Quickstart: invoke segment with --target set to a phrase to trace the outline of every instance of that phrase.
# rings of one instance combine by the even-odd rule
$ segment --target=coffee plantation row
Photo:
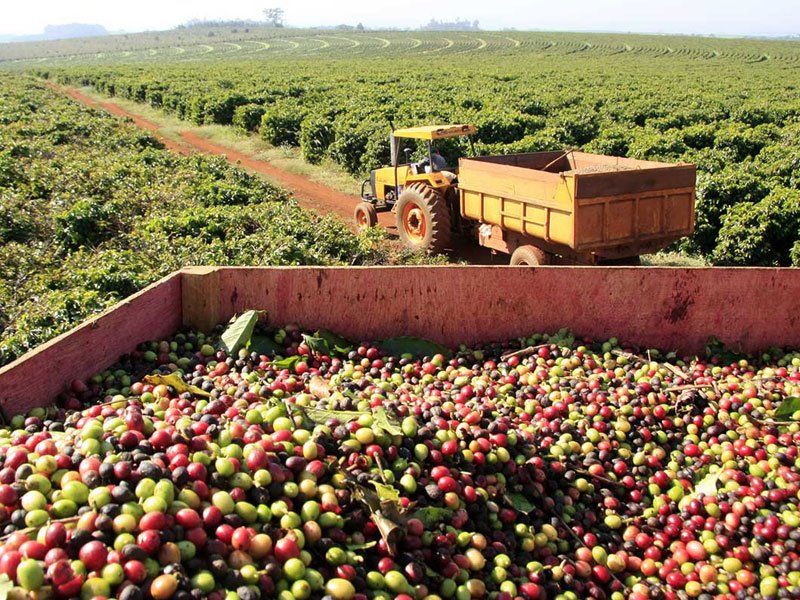
[[[482,51],[415,53],[399,43],[421,34],[391,34],[396,53],[361,44],[358,51],[300,53],[263,51],[238,58],[235,52],[223,60],[185,60],[159,50],[147,60],[135,52],[109,61],[89,54],[21,63],[40,74],[74,85],[91,85],[103,93],[152,105],[193,123],[219,123],[255,133],[274,145],[300,146],[306,160],[315,163],[330,159],[351,174],[362,176],[371,168],[387,163],[389,119],[399,126],[448,121],[476,123],[478,153],[506,153],[577,147],[596,152],[639,158],[697,163],[699,170],[696,233],[678,248],[721,265],[800,265],[800,178],[800,101],[792,78],[800,52],[797,43],[669,37],[508,33],[519,45],[486,42],[501,35],[486,33]],[[452,161],[467,151],[467,147],[448,144],[444,152]],[[170,44],[170,38],[187,32],[166,32],[152,49]]]
[[[369,264],[410,260],[389,247],[377,231],[356,237],[342,221],[303,210],[286,193],[229,165],[221,158],[176,155],[162,148],[159,142],[134,126],[102,112],[90,110],[30,79],[0,74],[0,331],[0,363],[5,363],[174,270],[190,264],[240,265]]]

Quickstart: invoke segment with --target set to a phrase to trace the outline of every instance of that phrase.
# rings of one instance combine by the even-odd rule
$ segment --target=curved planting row
[[[740,60],[743,56],[768,57],[779,62],[795,62],[798,56],[796,44],[792,42],[669,36],[527,32],[442,31],[362,31],[352,28],[324,30],[277,29],[257,27],[210,27],[180,28],[170,31],[88,39],[8,45],[0,50],[0,58],[17,64],[34,63],[43,57],[51,61],[95,61],[112,64],[154,60],[170,62],[203,59],[223,60],[236,57],[251,59],[277,57],[285,54],[297,57],[312,55],[335,57],[415,55],[434,51],[446,54],[503,54],[510,48],[545,54],[569,54],[579,48],[588,55],[605,54],[609,45],[623,51],[654,58],[674,53],[698,60],[720,59]]]

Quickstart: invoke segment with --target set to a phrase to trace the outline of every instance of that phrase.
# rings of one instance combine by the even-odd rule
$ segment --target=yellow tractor
[[[458,168],[447,165],[435,146],[437,140],[475,134],[477,129],[472,125],[444,125],[394,129],[390,135],[391,166],[372,170],[370,178],[362,184],[362,201],[355,209],[355,221],[360,228],[373,227],[377,222],[377,212],[390,210],[395,213],[398,233],[401,239],[409,248],[441,252],[449,245],[452,225],[451,216],[460,214],[456,208],[458,202],[457,181]],[[409,160],[412,149],[402,147],[402,139],[422,140],[427,142],[427,155],[416,163]],[[400,162],[401,153],[405,155],[405,162]]]

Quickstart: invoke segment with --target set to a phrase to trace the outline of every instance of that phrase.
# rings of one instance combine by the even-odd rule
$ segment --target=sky
[[[100,24],[113,31],[134,31],[167,29],[193,19],[261,19],[263,7],[280,7],[284,9],[286,24],[294,26],[330,25],[363,23],[366,27],[418,27],[432,18],[442,21],[459,19],[478,20],[482,29],[525,29],[738,35],[773,35],[800,34],[800,3],[796,0],[451,0],[275,0],[223,2],[216,0],[136,0],[132,2],[100,0],[30,0],[4,8],[0,21],[0,33],[18,35],[37,34],[48,24],[85,23]]]

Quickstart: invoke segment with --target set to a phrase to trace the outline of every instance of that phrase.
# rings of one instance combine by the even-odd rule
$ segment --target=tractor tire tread
[[[432,217],[430,225],[431,233],[430,239],[427,250],[431,253],[443,253],[448,247],[451,240],[451,215],[444,196],[436,190],[425,184],[416,183],[409,186],[409,189],[416,191],[422,201],[428,209]]]

